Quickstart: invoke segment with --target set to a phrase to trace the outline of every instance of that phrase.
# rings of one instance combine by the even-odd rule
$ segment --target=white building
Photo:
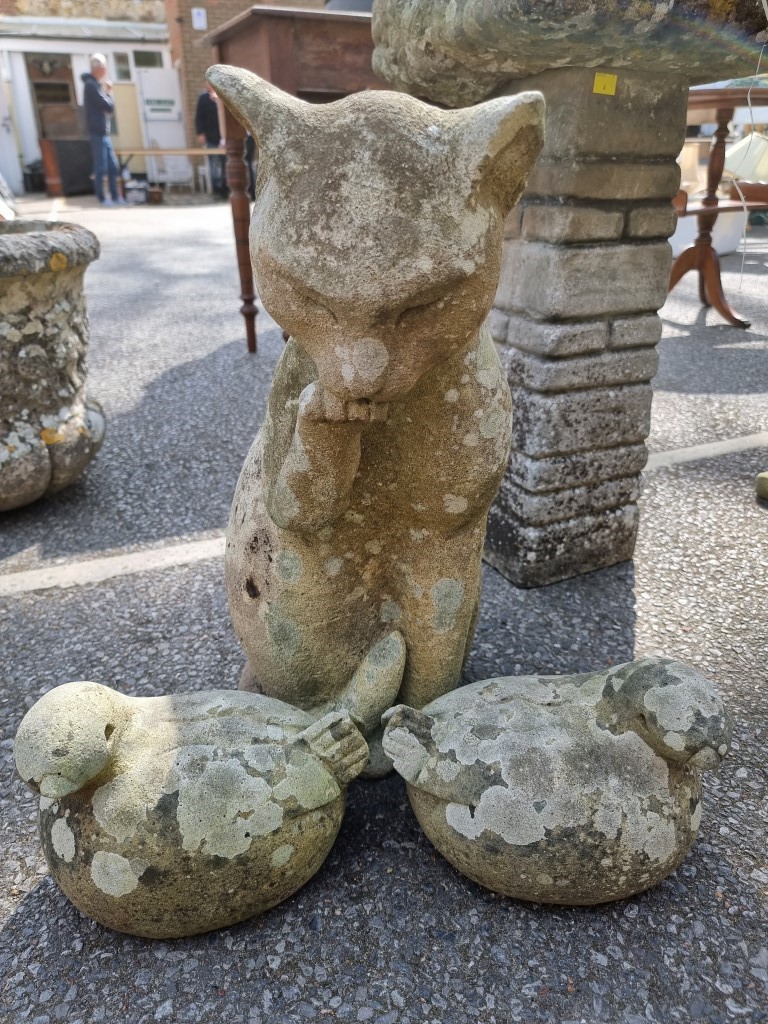
[[[52,194],[65,194],[90,190],[83,186],[83,166],[90,168],[89,144],[82,115],[83,84],[80,75],[90,70],[89,57],[94,51],[106,55],[110,80],[114,83],[115,115],[112,133],[115,149],[186,146],[178,72],[172,67],[166,24],[159,23],[0,15],[0,172],[17,195],[24,193],[24,169],[33,162],[44,159],[47,185]],[[144,165],[138,157],[131,162],[131,171],[142,172]],[[56,184],[56,160],[61,165],[60,182]]]

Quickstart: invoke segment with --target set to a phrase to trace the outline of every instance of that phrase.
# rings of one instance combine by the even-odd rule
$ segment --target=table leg
[[[699,274],[699,295],[702,306],[711,306],[732,326],[745,329],[751,324],[738,316],[730,308],[723,292],[719,257],[712,244],[712,232],[718,216],[718,202],[717,191],[723,175],[728,124],[733,115],[734,107],[717,108],[717,127],[710,152],[707,173],[707,190],[701,204],[706,208],[697,214],[698,234],[694,244],[679,255],[673,263],[668,291],[672,290],[682,277],[690,270],[697,270]]]
[[[245,149],[245,131],[225,106],[225,120],[227,163],[227,182],[229,187],[242,301],[241,312],[245,320],[248,352],[253,353],[257,352],[257,342],[255,321],[257,312],[254,283],[250,257],[248,236],[250,217],[250,202],[246,191],[248,182],[246,166],[244,161]]]
[[[715,249],[710,246],[702,250],[702,262],[700,268],[700,286],[703,290],[708,301],[704,305],[710,305],[728,322],[735,327],[745,329],[749,327],[751,323],[741,318],[732,310],[725,297],[722,286],[719,258]]]
[[[719,259],[717,252],[710,243],[700,237],[696,242],[678,255],[673,264],[668,289],[670,293],[688,271],[699,271],[699,295],[703,305],[712,307],[728,322],[734,327],[746,329],[750,326],[750,322],[746,321],[737,315],[730,307],[723,292]]]

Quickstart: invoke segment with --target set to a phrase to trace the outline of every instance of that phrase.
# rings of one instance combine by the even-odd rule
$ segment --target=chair
[[[195,188],[194,170],[187,156],[164,155],[149,158],[150,168],[150,179],[164,186],[165,196],[169,195],[172,186],[187,187],[194,193]],[[156,140],[151,138],[150,142],[151,148],[159,148]]]

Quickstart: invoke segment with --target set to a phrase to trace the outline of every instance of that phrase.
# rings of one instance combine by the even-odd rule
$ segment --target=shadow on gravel
[[[536,589],[516,589],[490,566],[483,564],[483,586],[476,634],[464,672],[463,683],[501,675],[573,673],[591,671],[633,660],[635,647],[635,572],[633,562],[624,563]]]
[[[672,336],[664,336],[658,346],[662,358],[661,369],[652,382],[654,391],[669,391],[682,394],[715,395],[759,394],[768,391],[768,335],[751,329],[745,330],[718,323],[706,324],[707,309],[702,309],[693,323],[681,323],[664,316],[663,321],[666,328],[674,332]]]
[[[0,558],[7,558],[36,545],[35,559],[69,559],[91,552],[162,542],[166,539],[225,528],[240,469],[260,424],[271,377],[272,360],[262,357],[257,364],[240,339],[224,343],[207,356],[171,367],[148,384],[139,403],[126,412],[107,416],[107,432],[103,448],[81,479],[59,494],[14,511],[0,514]]]

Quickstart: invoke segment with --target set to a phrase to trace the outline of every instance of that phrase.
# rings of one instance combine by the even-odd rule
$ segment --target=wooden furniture
[[[247,68],[291,94],[311,102],[327,102],[364,89],[388,87],[372,70],[371,14],[362,13],[256,6],[228,22],[205,38],[215,47],[217,62]],[[241,311],[245,319],[248,351],[256,352],[255,321],[257,310],[248,241],[250,210],[244,154],[245,131],[225,106],[225,129],[227,160],[227,175],[233,219],[242,301]]]
[[[748,105],[747,97],[749,90],[745,88],[692,90],[688,93],[688,124],[716,123],[717,127],[711,147],[708,165],[706,193],[702,199],[688,203],[679,216],[697,216],[698,235],[694,243],[677,256],[672,266],[668,291],[672,290],[688,271],[698,271],[700,300],[704,306],[713,306],[728,323],[738,328],[748,328],[750,324],[732,310],[725,297],[722,286],[719,258],[712,244],[712,230],[720,211],[744,208],[741,202],[719,199],[717,193],[723,175],[728,124],[732,120],[735,108]],[[759,203],[747,202],[746,210],[767,208]]]
[[[85,194],[93,192],[92,165],[92,155],[90,141],[79,138],[68,138],[55,139],[41,138],[39,141],[44,171],[46,192],[49,197],[55,197]]]

